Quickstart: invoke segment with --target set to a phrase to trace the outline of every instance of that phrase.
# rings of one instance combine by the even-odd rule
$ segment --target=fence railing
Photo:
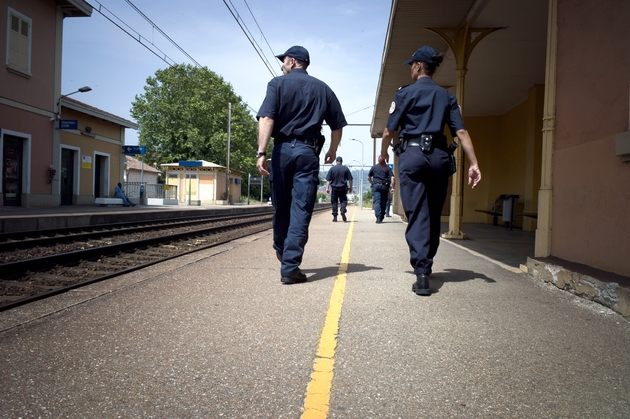
[[[144,189],[142,197],[160,199],[177,199],[178,195],[177,190],[178,189],[177,185],[152,184],[148,184],[145,182],[126,182],[124,186],[124,190],[127,196],[131,198],[140,198],[141,189]]]

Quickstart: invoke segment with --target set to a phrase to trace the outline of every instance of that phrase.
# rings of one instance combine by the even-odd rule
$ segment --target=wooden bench
[[[495,201],[490,209],[476,209],[475,211],[487,214],[493,216],[493,225],[498,227],[498,217],[502,216],[506,229],[512,229],[512,225],[515,215],[516,201],[518,201],[519,195],[507,194],[501,194]],[[507,200],[509,200],[508,207],[508,210],[512,213],[504,214],[504,206]]]
[[[525,216],[523,217],[528,217],[532,218],[537,219],[537,213],[535,212],[525,212],[521,213],[517,213],[516,215]]]
[[[124,205],[123,200],[120,198],[96,198],[95,200],[95,204],[97,204],[101,206]]]

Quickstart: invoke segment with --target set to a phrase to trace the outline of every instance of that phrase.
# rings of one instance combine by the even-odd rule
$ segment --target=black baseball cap
[[[310,65],[310,59],[308,51],[304,47],[300,46],[292,46],[285,53],[276,56],[280,61],[284,61],[284,58],[287,56],[291,57],[295,59],[303,62]]]
[[[423,46],[414,53],[410,59],[403,63],[403,65],[409,65],[415,61],[420,62],[433,63],[433,56],[437,54],[436,50],[429,46]]]
[[[342,157],[340,156],[339,155],[336,159],[336,161],[343,161]]]

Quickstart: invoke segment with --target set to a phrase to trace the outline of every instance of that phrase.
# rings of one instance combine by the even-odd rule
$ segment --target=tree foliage
[[[139,123],[139,145],[146,146],[145,162],[159,168],[160,164],[177,162],[181,160],[204,160],[226,166],[227,153],[228,102],[232,104],[231,118],[230,153],[230,168],[248,173],[255,172],[255,152],[257,148],[257,131],[256,120],[247,110],[246,104],[235,93],[229,83],[206,67],[195,67],[191,65],[178,64],[156,72],[154,77],[149,77],[143,94],[136,96],[132,104],[131,114]]]

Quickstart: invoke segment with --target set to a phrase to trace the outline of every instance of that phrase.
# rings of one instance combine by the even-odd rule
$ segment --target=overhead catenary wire
[[[139,43],[156,56],[170,66],[175,64],[175,61],[158,48],[155,44],[144,37],[132,28],[112,12],[96,0],[90,0],[98,4],[99,8],[94,8],[97,12],[132,38]],[[121,23],[120,25],[102,11],[104,10]],[[148,45],[141,41],[145,39],[155,50]],[[129,31],[121,26],[121,24],[127,27]],[[130,32],[134,32],[137,36],[135,36]],[[160,54],[155,51],[156,49]]]
[[[203,67],[181,47],[174,41],[163,31],[154,23],[138,8],[129,0],[125,0],[128,4],[150,24],[174,46],[178,49],[187,57],[198,67]]]
[[[273,68],[266,58],[264,58],[260,49],[257,43],[252,39],[251,34],[248,29],[246,30],[243,26],[242,20],[237,17],[235,13],[225,0],[222,0],[247,38],[250,42],[261,59],[273,77],[277,76],[275,72],[272,68]]]

